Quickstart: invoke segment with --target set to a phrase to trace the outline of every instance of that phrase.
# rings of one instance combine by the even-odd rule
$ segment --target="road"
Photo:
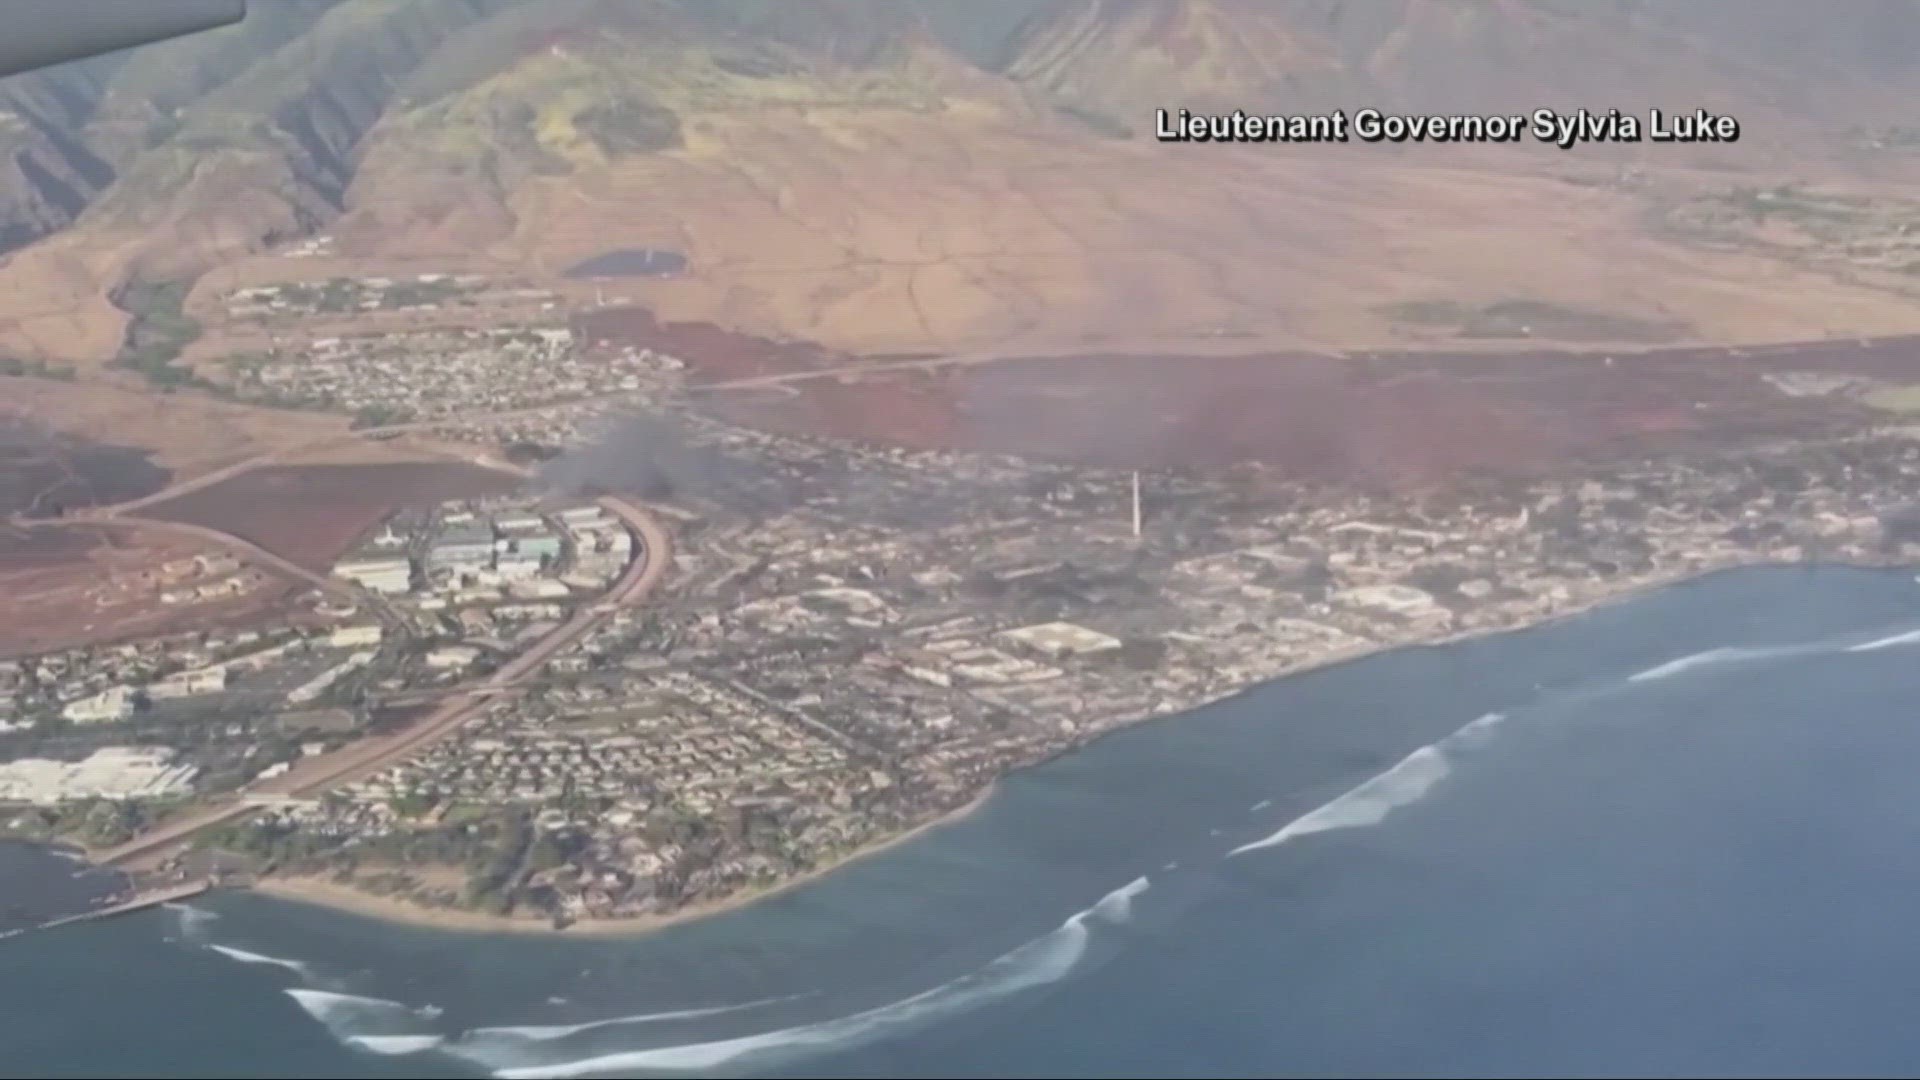
[[[21,527],[44,526],[69,522],[98,521],[132,515],[145,508],[213,486],[256,469],[322,451],[364,441],[469,424],[506,421],[533,417],[557,410],[619,399],[603,395],[592,399],[564,401],[503,411],[462,415],[359,429],[321,437],[261,454],[171,484],[140,497],[116,504],[77,508],[59,519],[31,519],[15,514],[11,520]],[[482,459],[485,466],[525,474],[527,470]]]
[[[606,497],[599,503],[633,529],[640,539],[634,557],[601,602],[580,607],[572,617],[470,689],[505,688],[535,671],[553,656],[605,623],[619,609],[640,604],[665,575],[672,562],[671,537],[664,527],[642,507],[621,498]],[[307,798],[376,773],[442,739],[487,707],[491,697],[462,695],[396,732],[364,739],[333,752],[301,760],[290,772],[248,788],[252,794]],[[93,853],[95,861],[129,870],[141,869],[162,860],[202,831],[235,822],[258,811],[260,807],[237,801],[210,806],[173,820],[122,845]]]

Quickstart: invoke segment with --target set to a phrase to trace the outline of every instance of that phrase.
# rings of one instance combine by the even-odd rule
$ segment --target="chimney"
[[[1132,506],[1132,535],[1136,538],[1140,538],[1142,531],[1142,519],[1140,474],[1137,470],[1132,473],[1131,484]]]

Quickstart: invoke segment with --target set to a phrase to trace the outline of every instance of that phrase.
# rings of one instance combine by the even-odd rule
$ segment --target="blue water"
[[[1907,930],[1920,888],[1920,588],[1904,573],[1773,570],[1718,575],[1542,628],[1436,649],[1405,650],[1274,684],[1188,716],[1131,730],[1010,780],[976,816],[750,909],[637,940],[478,937],[401,928],[247,896],[0,943],[0,1075],[390,1076],[757,1075],[769,1076],[1910,1075],[1920,1070],[1920,933]]]

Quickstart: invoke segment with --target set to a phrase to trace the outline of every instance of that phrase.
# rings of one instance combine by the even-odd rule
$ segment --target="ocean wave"
[[[1846,652],[1867,652],[1909,644],[1920,643],[1920,630],[1913,630],[1894,634],[1847,647]]]
[[[1628,677],[1628,682],[1640,682],[1668,678],[1701,667],[1763,656],[1776,650],[1745,649],[1723,647],[1692,654],[1636,673]]]
[[[417,1035],[371,1035],[347,1036],[344,1041],[354,1046],[379,1054],[396,1056],[417,1053],[433,1049],[441,1045],[444,1037],[431,1034]]]
[[[594,1021],[563,1025],[527,1025],[477,1028],[463,1034],[458,1040],[463,1046],[494,1039],[512,1042],[547,1041],[565,1038],[587,1031],[623,1026],[634,1026],[739,1013],[811,996],[811,993],[764,998],[735,1005],[708,1007],[629,1015]]]
[[[420,1020],[439,1016],[439,1011],[431,1006],[415,1007],[391,1000],[295,986],[283,991],[305,1011],[343,1041],[352,1041],[372,1036],[424,1036],[418,1029]]]
[[[1792,645],[1769,647],[1721,647],[1685,656],[1636,673],[1628,677],[1628,682],[1644,682],[1669,678],[1702,668],[1763,660],[1773,660],[1839,652],[1867,652],[1910,644],[1920,644],[1920,628],[1892,633],[1863,642],[1848,644],[1832,638]]]
[[[1369,779],[1333,800],[1296,819],[1264,838],[1237,847],[1228,852],[1229,858],[1282,844],[1297,837],[1332,830],[1370,826],[1384,820],[1393,810],[1418,800],[1451,772],[1450,764],[1439,743],[1419,748],[1388,770]]]
[[[207,943],[205,947],[224,956],[242,963],[275,966],[294,972],[304,978],[310,978],[312,973],[309,965],[304,962],[260,954],[229,946]]]
[[[1456,742],[1467,745],[1479,745],[1491,737],[1498,726],[1507,719],[1506,714],[1499,712],[1492,712],[1475,719],[1439,743],[1442,748]]]
[[[170,902],[162,905],[163,909],[175,912],[179,919],[178,933],[185,940],[198,942],[207,925],[219,919],[218,913],[187,904]]]
[[[485,1067],[502,1080],[535,1080],[634,1071],[702,1071],[747,1058],[841,1051],[1067,977],[1085,954],[1094,920],[1120,925],[1130,919],[1133,900],[1149,888],[1148,878],[1140,877],[1104,896],[1098,902],[1066,919],[1058,928],[1010,951],[972,973],[922,993],[849,1016],[723,1040],[611,1052],[556,1062],[508,1061],[498,1054],[478,1053],[454,1044],[442,1044],[442,1050]]]

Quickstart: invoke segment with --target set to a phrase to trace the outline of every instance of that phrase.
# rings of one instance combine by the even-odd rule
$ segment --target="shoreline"
[[[913,840],[928,832],[961,821],[986,804],[1004,777],[1040,766],[1119,733],[1155,723],[1174,722],[1187,714],[1246,695],[1281,681],[1404,649],[1439,648],[1467,641],[1534,630],[1676,586],[1733,571],[1792,568],[1803,564],[1774,561],[1731,559],[1723,562],[1653,574],[1513,625],[1482,627],[1399,641],[1367,642],[1304,661],[1220,695],[1169,712],[1119,723],[994,779],[965,804],[909,829],[880,838],[806,872],[767,887],[694,903],[670,912],[614,918],[583,917],[556,929],[550,918],[514,915],[501,916],[459,909],[433,907],[397,897],[383,896],[314,875],[271,876],[257,880],[246,890],[275,900],[308,905],[392,923],[450,932],[589,937],[634,937],[738,910],[819,879],[835,871]],[[1832,562],[1807,565],[1856,569],[1892,569],[1900,564]]]
[[[643,915],[606,918],[581,917],[559,928],[547,917],[496,915],[460,909],[435,907],[398,897],[375,894],[316,875],[267,876],[256,880],[244,890],[276,900],[326,909],[387,922],[451,932],[588,937],[638,937],[676,925],[725,914],[774,897],[969,816],[989,799],[999,784],[995,780],[962,805],[908,829],[878,838],[805,872],[763,888],[745,890],[723,897],[695,902],[672,911]]]

